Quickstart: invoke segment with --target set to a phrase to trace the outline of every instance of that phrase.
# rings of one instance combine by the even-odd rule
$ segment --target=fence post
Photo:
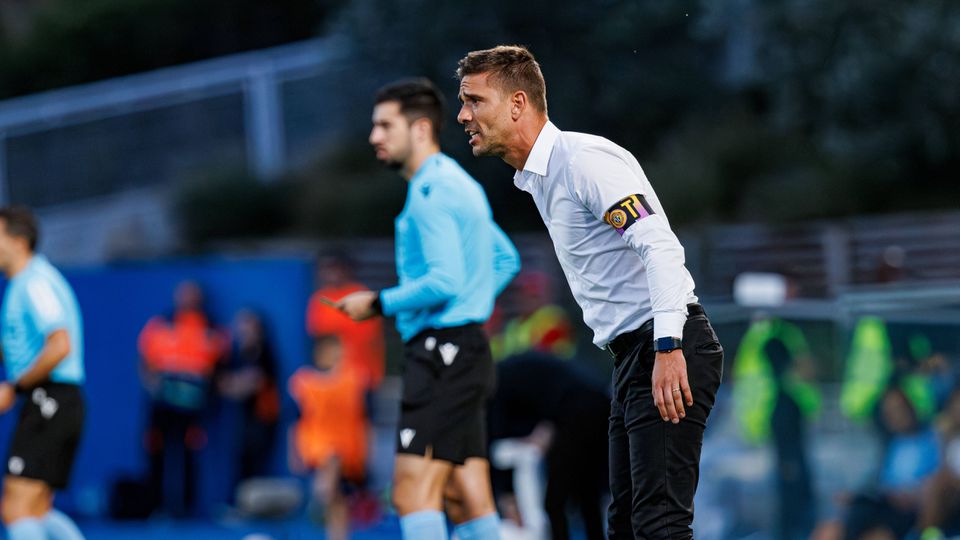
[[[259,65],[250,70],[244,85],[245,119],[245,135],[247,143],[248,162],[251,172],[259,178],[266,180],[276,179],[283,171],[285,160],[285,146],[281,99],[274,70],[267,66]]]
[[[827,290],[831,297],[836,297],[844,287],[850,283],[851,277],[850,235],[843,227],[832,225],[826,227],[821,234],[821,240],[823,248],[825,277],[827,282]]]

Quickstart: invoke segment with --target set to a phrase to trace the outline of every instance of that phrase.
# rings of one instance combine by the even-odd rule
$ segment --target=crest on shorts
[[[403,448],[408,448],[415,436],[416,432],[414,429],[406,428],[400,431],[400,441]]]
[[[633,194],[622,199],[609,208],[604,215],[604,221],[610,225],[622,236],[626,230],[636,222],[655,213],[641,194]]]
[[[451,366],[456,356],[459,351],[459,347],[452,343],[444,343],[439,347],[439,351],[444,364],[447,366]]]
[[[25,462],[21,457],[17,456],[11,456],[8,461],[8,470],[10,474],[18,476],[22,474],[24,470],[25,466]]]

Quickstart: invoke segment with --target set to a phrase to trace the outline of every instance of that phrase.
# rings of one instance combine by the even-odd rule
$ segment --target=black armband
[[[620,200],[608,209],[604,216],[604,221],[610,225],[622,236],[628,228],[638,221],[655,213],[642,194],[634,194]]]

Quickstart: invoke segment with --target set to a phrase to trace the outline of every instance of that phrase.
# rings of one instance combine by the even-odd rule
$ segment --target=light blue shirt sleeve
[[[496,294],[500,294],[517,274],[521,267],[520,257],[516,248],[509,238],[496,223],[492,223],[494,246],[494,266],[496,289]]]
[[[55,291],[48,281],[33,276],[25,284],[25,294],[26,300],[25,305],[28,317],[33,321],[38,332],[47,337],[56,330],[68,328],[67,312]]]
[[[440,195],[426,196],[415,190],[411,208],[414,227],[419,235],[427,271],[424,275],[402,284],[382,291],[380,297],[382,310],[385,315],[394,315],[399,312],[417,310],[441,305],[455,297],[458,290],[464,286],[465,274],[463,248],[456,217]]]

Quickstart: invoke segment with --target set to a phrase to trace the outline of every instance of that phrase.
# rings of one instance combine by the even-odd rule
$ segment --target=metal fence
[[[345,120],[354,82],[343,60],[348,48],[342,41],[314,40],[135,75],[0,102],[0,201],[12,200],[40,208],[72,203],[132,189],[168,184],[214,168],[245,168],[257,176],[269,178],[304,160],[322,144],[332,139]]]

